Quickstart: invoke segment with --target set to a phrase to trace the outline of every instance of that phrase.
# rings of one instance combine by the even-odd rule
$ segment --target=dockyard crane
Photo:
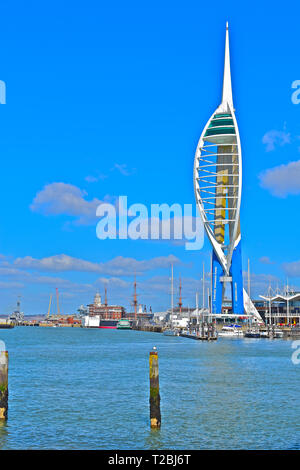
[[[56,288],[56,292],[57,308],[57,314],[60,315],[59,301],[59,297],[58,288]]]
[[[52,299],[52,294],[50,294],[49,304],[48,309],[47,318],[49,318],[50,314],[51,305]]]

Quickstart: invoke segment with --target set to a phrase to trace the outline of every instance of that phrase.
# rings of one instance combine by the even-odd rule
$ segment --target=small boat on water
[[[269,338],[270,336],[268,331],[266,330],[261,330],[259,331],[260,335],[260,338]]]
[[[247,338],[270,338],[268,339],[282,338],[283,336],[283,332],[282,330],[278,328],[259,329],[257,328],[254,327],[250,328],[244,333],[244,337]]]
[[[244,334],[244,337],[247,338],[261,338],[261,334],[259,330],[254,328],[250,328],[252,329],[248,329]]]
[[[260,337],[263,338],[268,338],[272,339],[281,338],[283,337],[283,331],[278,328],[276,328],[272,327],[274,328],[263,329],[265,330],[260,330]]]
[[[129,321],[129,320],[124,319],[120,319],[117,324],[117,329],[122,330],[128,330],[132,329],[131,325]]]
[[[273,337],[276,338],[282,338],[284,335],[282,330],[277,328],[275,328],[274,331]]]
[[[221,330],[220,332],[219,330],[218,336],[223,337],[241,337],[243,336],[243,332],[241,326],[239,325],[231,325],[227,326],[223,326]]]
[[[217,333],[216,335],[216,330],[209,328],[202,328],[202,332],[201,330],[196,328],[197,329],[187,329],[183,330],[180,334],[180,336],[196,340],[206,340],[208,341],[213,340],[217,340],[218,338]]]
[[[179,336],[180,334],[179,330],[175,328],[166,328],[168,329],[164,330],[163,335],[166,336]]]

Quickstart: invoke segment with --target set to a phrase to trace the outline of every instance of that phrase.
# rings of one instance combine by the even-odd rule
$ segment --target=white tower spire
[[[228,21],[226,24],[226,33],[225,50],[224,69],[223,88],[222,101],[222,105],[225,107],[227,103],[233,108],[232,87],[231,82],[230,61],[229,42]]]

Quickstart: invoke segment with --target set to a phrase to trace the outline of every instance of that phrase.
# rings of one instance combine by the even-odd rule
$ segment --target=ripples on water
[[[9,418],[6,424],[0,422],[0,448],[7,449],[300,449],[299,421],[300,407],[298,396],[300,367],[291,363],[291,342],[282,340],[222,339],[211,343],[194,341],[184,338],[166,337],[160,334],[130,331],[19,327],[12,330],[0,330],[0,338],[6,342],[10,360],[9,379]],[[161,431],[150,431],[149,426],[149,394],[148,361],[149,352],[155,344],[159,350],[162,426]]]

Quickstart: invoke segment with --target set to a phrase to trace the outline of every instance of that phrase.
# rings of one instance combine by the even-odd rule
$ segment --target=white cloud
[[[0,269],[0,275],[5,276],[11,276],[16,277],[21,276],[23,279],[25,275],[30,275],[27,273],[23,273],[25,272],[21,270],[11,266],[7,265],[8,266],[1,266]]]
[[[271,130],[266,133],[263,137],[262,141],[266,146],[266,151],[269,152],[269,151],[273,151],[277,145],[282,146],[283,146],[290,143],[290,137],[291,137],[290,133],[289,133],[285,131]]]
[[[117,257],[104,263],[97,263],[88,261],[62,254],[40,259],[37,259],[30,256],[27,256],[23,258],[18,258],[14,261],[14,265],[20,268],[51,272],[75,271],[100,273],[102,274],[114,276],[129,276],[134,273],[138,274],[155,269],[162,268],[169,268],[171,263],[176,264],[180,263],[179,259],[172,255],[164,257],[158,257],[147,260],[140,261],[133,258]]]
[[[25,284],[44,284],[46,285],[64,288],[77,288],[78,284],[75,283],[66,279],[50,276],[35,275],[29,272],[24,269],[26,264],[25,261],[24,266],[20,266],[20,269],[13,266],[14,265],[4,266],[6,267],[0,266],[0,278],[5,279],[2,283],[4,287],[6,285],[14,287],[14,285],[18,286],[22,286]],[[8,277],[15,279],[13,282],[5,282]]]
[[[40,259],[36,259],[30,256],[27,256],[23,258],[18,258],[13,262],[17,267],[42,271],[52,271],[56,272],[69,271],[76,271],[97,272],[97,264],[95,263],[71,257],[67,255],[62,254],[60,255],[56,255]]]
[[[261,274],[251,273],[250,277],[251,285],[251,298],[255,297],[259,298],[259,295],[265,295],[270,285],[275,290],[277,286],[281,286],[282,281],[276,276],[269,274],[259,273]],[[243,271],[244,287],[247,289],[248,273]]]
[[[264,256],[260,258],[259,261],[263,264],[274,264],[270,259],[268,256]]]
[[[130,169],[126,163],[115,163],[113,167],[111,167],[109,171],[112,172],[117,171],[124,176],[129,176],[135,173],[137,169],[133,168]],[[99,181],[103,181],[104,179],[108,178],[109,175],[98,172],[97,172],[93,175],[89,175],[85,177],[85,181],[89,183],[94,183]]]
[[[279,166],[265,170],[264,172],[259,175],[260,181],[261,186],[266,189],[269,190],[272,195],[279,197],[285,197],[290,194],[296,195],[300,193],[300,160],[296,161],[293,161],[287,164],[283,164]]]
[[[117,277],[109,277],[111,278],[99,277],[95,282],[96,286],[98,284],[104,285],[110,287],[123,288],[127,288],[131,286],[132,286],[132,282],[129,282],[124,280]]]
[[[287,262],[282,264],[282,267],[287,276],[292,277],[300,277],[300,261],[296,261],[292,262]]]
[[[108,177],[107,175],[100,173],[99,172],[96,176],[92,175],[89,175],[85,177],[85,181],[89,182],[87,183],[92,183],[97,182],[101,180],[102,181]]]
[[[96,198],[89,201],[86,199],[87,193],[74,185],[56,182],[47,185],[40,191],[36,195],[30,207],[32,211],[45,215],[65,215],[75,217],[76,219],[74,223],[78,225],[86,225],[94,223],[96,219],[96,208],[102,201]],[[108,195],[105,200],[109,199]]]
[[[94,176],[90,175],[89,175],[85,177],[85,181],[89,182],[90,183],[97,182],[98,180],[98,178]]]
[[[135,172],[135,169],[129,169],[127,165],[128,164],[121,164],[115,163],[113,168],[112,169],[112,170],[116,170],[115,169],[120,172],[123,176],[129,176]]]
[[[4,282],[0,281],[0,289],[11,289],[11,288],[15,289],[19,289],[24,287],[24,284],[16,282]]]

